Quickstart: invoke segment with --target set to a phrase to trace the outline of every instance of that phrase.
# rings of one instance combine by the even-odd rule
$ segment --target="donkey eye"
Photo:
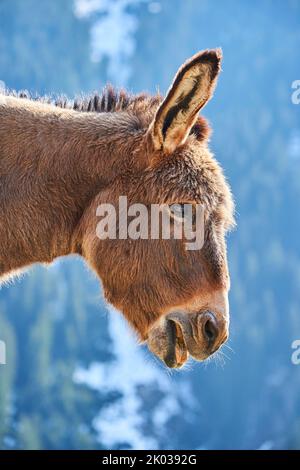
[[[169,206],[170,212],[173,218],[179,219],[179,220],[183,221],[188,221],[192,223],[192,225],[195,225],[196,221],[196,214],[195,207],[192,205],[188,203],[176,203],[178,204],[173,204]]]

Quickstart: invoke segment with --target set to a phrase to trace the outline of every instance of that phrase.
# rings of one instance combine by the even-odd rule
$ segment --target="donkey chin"
[[[175,311],[168,314],[161,318],[152,328],[149,333],[147,342],[150,350],[164,362],[167,367],[172,368],[181,368],[190,356],[199,361],[203,361],[217,351],[220,347],[228,338],[228,316],[207,310],[196,313],[186,313],[182,311]]]

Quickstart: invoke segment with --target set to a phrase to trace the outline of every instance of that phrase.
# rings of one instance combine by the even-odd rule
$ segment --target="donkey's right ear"
[[[200,52],[184,63],[178,71],[170,88],[164,100],[158,109],[149,131],[153,145],[155,150],[162,150],[165,154],[170,154],[179,146],[184,143],[197,118],[198,113],[212,96],[220,68],[222,53],[220,49],[213,49]]]

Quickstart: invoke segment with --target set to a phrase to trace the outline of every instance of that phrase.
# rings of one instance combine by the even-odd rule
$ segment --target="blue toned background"
[[[214,98],[203,111],[215,128],[211,145],[231,184],[236,199],[238,229],[229,236],[228,245],[232,284],[231,295],[231,341],[220,357],[206,364],[192,364],[180,373],[168,373],[143,348],[139,348],[120,316],[109,309],[102,298],[99,283],[79,259],[58,260],[49,268],[37,266],[12,285],[2,286],[0,293],[0,339],[7,343],[7,366],[0,365],[0,449],[192,448],[196,449],[261,448],[300,448],[300,367],[292,364],[292,342],[300,337],[300,254],[299,250],[300,150],[300,107],[291,102],[292,82],[300,78],[300,0],[162,0],[0,0],[0,79],[8,88],[25,89],[40,93],[64,93],[71,97],[81,92],[100,90],[107,81],[137,91],[166,90],[178,66],[188,57],[200,49],[221,46],[224,54],[223,70]]]

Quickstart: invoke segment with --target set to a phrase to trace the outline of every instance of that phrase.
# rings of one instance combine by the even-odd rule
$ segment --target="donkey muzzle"
[[[220,346],[228,339],[228,322],[221,316],[208,311],[197,313],[192,314],[179,312],[174,312],[166,316],[161,323],[150,331],[148,338],[148,345],[150,350],[155,354],[170,368],[180,367],[187,361],[189,354],[195,359],[201,361],[206,359],[220,348]]]

